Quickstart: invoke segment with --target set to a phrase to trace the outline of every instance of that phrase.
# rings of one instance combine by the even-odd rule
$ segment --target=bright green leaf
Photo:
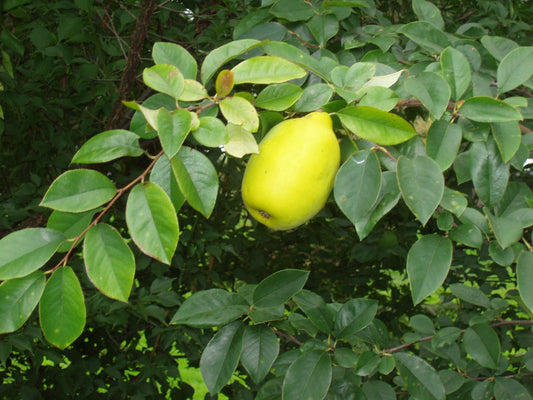
[[[179,109],[171,113],[166,108],[159,108],[157,115],[157,129],[161,144],[168,158],[174,157],[181,147],[187,136],[191,128],[191,115],[187,110]]]
[[[221,120],[215,117],[206,116],[199,118],[200,124],[199,128],[193,131],[192,133],[195,139],[201,144],[208,147],[218,147],[224,144],[228,141],[228,133],[224,124]]]
[[[281,83],[294,79],[302,78],[306,75],[306,71],[299,66],[283,58],[272,56],[258,56],[243,61],[232,69],[234,76],[235,84],[248,83],[262,84]]]
[[[493,122],[504,122],[522,120],[522,116],[516,108],[506,102],[489,97],[480,96],[467,99],[459,109],[459,113],[463,116],[473,121],[490,123]]]
[[[157,91],[168,95],[172,97],[176,100],[178,100],[182,93],[184,88],[184,77],[178,68],[172,65],[166,64],[157,64],[149,68],[145,68],[143,72],[143,80],[146,85],[147,86]]]
[[[227,132],[228,139],[224,145],[225,152],[234,157],[240,158],[247,154],[259,153],[259,148],[256,140],[253,134],[241,126],[229,123],[225,128]]]
[[[139,136],[132,132],[126,130],[118,129],[103,132],[89,139],[76,153],[72,159],[72,163],[79,163],[86,164],[107,162],[125,156],[129,156],[136,157],[142,155],[143,151],[139,145]]]
[[[235,96],[224,98],[219,104],[220,110],[228,122],[236,125],[240,125],[247,130],[255,133],[259,127],[259,118],[255,107],[247,100],[241,97]]]
[[[176,66],[186,79],[196,79],[197,71],[197,65],[195,60],[190,53],[181,46],[175,43],[165,42],[156,42],[153,47],[152,56],[156,64],[166,64]]]
[[[270,85],[268,86],[260,92],[253,104],[257,107],[269,110],[278,111],[282,111],[287,109],[293,105],[302,95],[303,91],[300,87],[290,83],[280,83],[282,84]]]
[[[186,200],[184,196],[179,188],[177,178],[174,174],[170,160],[165,156],[158,159],[151,171],[149,180],[162,188],[171,200],[176,211],[179,210]]]
[[[404,84],[407,91],[415,97],[419,99],[422,103],[431,113],[435,119],[440,119],[442,115],[447,108],[450,99],[451,91],[447,82],[438,74],[431,72],[421,72],[420,74],[407,78]]]

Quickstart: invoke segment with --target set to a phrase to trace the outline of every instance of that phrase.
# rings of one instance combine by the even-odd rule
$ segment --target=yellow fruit
[[[247,165],[242,182],[242,195],[245,206],[256,220],[274,229],[281,230],[291,229],[303,224],[319,212],[324,206],[333,187],[335,176],[340,164],[340,151],[338,142],[333,130],[330,116],[324,112],[314,112],[304,117],[286,120],[273,127],[266,135],[259,145],[259,154],[252,155]]]

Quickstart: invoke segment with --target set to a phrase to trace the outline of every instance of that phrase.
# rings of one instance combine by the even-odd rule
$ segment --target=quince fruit
[[[331,117],[326,112],[314,112],[301,118],[288,119],[274,126],[265,136],[259,145],[259,153],[250,157],[243,177],[242,188],[242,196],[245,206],[254,218],[265,225],[277,230],[287,230],[302,225],[318,213],[324,206],[333,187],[336,173],[340,163],[340,150],[337,138],[333,130]]]

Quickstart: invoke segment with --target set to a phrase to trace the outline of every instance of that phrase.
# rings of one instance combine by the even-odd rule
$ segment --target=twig
[[[287,334],[278,330],[274,328],[271,328],[273,332],[277,335],[281,337],[283,337],[293,342],[299,346],[301,346],[304,344],[300,341],[295,337],[293,335]]]
[[[62,266],[66,266],[69,259],[71,255],[78,243],[89,230],[91,228],[100,222],[102,218],[109,210],[113,205],[123,194],[140,181],[143,181],[146,176],[150,171],[153,167],[157,161],[164,153],[162,150],[160,153],[156,155],[150,164],[145,170],[142,174],[137,177],[125,186],[117,191],[114,197],[108,202],[106,206],[88,226],[77,236],[73,240],[73,242],[70,248],[66,254],[58,264],[51,269],[45,272],[47,274],[51,274],[57,269]]]

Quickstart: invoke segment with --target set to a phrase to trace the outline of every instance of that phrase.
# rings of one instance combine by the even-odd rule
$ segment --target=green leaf
[[[283,378],[275,378],[267,381],[259,388],[257,395],[254,400],[277,400],[281,399],[282,394],[282,390]]]
[[[168,158],[174,157],[181,147],[191,129],[191,115],[189,111],[182,109],[178,109],[171,113],[166,108],[160,108],[157,113],[157,129],[161,144]]]
[[[203,154],[198,151],[188,147],[183,146],[175,157],[171,158],[171,164],[173,172],[177,179],[180,190],[183,194],[191,206],[207,218],[211,215],[215,205],[219,186],[217,173],[211,161]]]
[[[112,199],[115,195],[117,191],[113,182],[103,174],[97,171],[88,169],[74,169],[66,172],[62,174],[52,182],[39,206],[41,206],[65,212],[70,212],[77,213],[87,211],[96,208]]]
[[[86,312],[83,294],[80,283],[71,267],[65,266],[57,269],[47,281],[40,301],[39,308],[40,324],[45,337],[50,343],[63,350],[80,336],[84,329],[86,318]]]
[[[157,185],[151,182],[147,182],[143,184],[137,184],[131,191],[128,197],[126,208],[126,221],[130,235],[137,246],[142,252],[151,257],[169,265],[174,254],[178,241],[179,232],[177,216],[171,201],[166,193]]]
[[[271,329],[265,325],[256,325],[254,326],[247,326],[245,330],[243,342],[243,348],[241,356],[241,362],[244,367],[252,379],[257,384],[262,382],[269,372],[279,353],[279,345],[277,337]]]
[[[393,354],[396,361],[398,370],[402,379],[408,390],[410,395],[416,398],[427,400],[443,400],[446,398],[445,389],[439,376],[433,367],[425,361],[417,356],[401,352]]]
[[[256,287],[253,292],[253,301],[254,307],[274,307],[285,303],[302,289],[309,276],[309,272],[295,269],[284,269],[273,274],[261,281]]]
[[[511,379],[503,377],[496,377],[495,379],[494,390],[495,400],[531,400],[532,398],[530,393],[519,381],[515,379]]]
[[[523,119],[519,111],[514,107],[506,102],[489,97],[482,96],[478,97],[472,97],[466,100],[463,105],[459,109],[459,113],[463,116],[473,121],[482,122],[505,122],[521,120]]]
[[[430,158],[425,156],[419,156],[411,160],[403,155],[399,157],[397,167],[397,173],[398,183],[403,199],[416,218],[425,226],[441,201],[444,193],[444,179],[440,168],[438,164]]]
[[[463,342],[467,353],[477,362],[482,366],[493,369],[498,369],[501,350],[500,342],[497,333],[487,324],[478,324],[466,329],[463,338]]]
[[[152,56],[156,64],[166,64],[176,66],[186,79],[196,79],[197,71],[197,65],[195,60],[190,53],[181,46],[177,44],[168,42],[155,42],[152,51]]]
[[[37,271],[25,277],[7,280],[0,284],[0,314],[2,317],[0,320],[0,333],[9,333],[18,330],[27,320],[37,305],[40,299],[44,289],[46,280],[44,275],[41,271]]]
[[[450,87],[444,78],[433,72],[421,72],[420,74],[407,78],[404,84],[407,91],[415,97],[419,99],[422,103],[431,113],[435,119],[440,119],[446,109],[447,109],[451,93]]]
[[[324,47],[326,45],[327,41],[334,37],[338,33],[339,29],[339,23],[335,15],[331,14],[316,14],[307,22],[307,26],[316,40],[320,47]]]
[[[495,36],[484,36],[480,39],[482,44],[497,61],[502,61],[505,56],[511,51],[519,47],[517,43],[507,38]]]
[[[184,89],[184,76],[177,67],[167,64],[157,64],[149,68],[145,68],[143,71],[143,81],[145,85],[157,91],[168,95],[177,100],[179,99]]]
[[[412,137],[416,135],[416,132],[410,124],[399,116],[376,109],[371,107],[361,106],[354,107],[350,106],[340,110],[337,114],[342,123],[346,128],[359,137],[366,139],[380,145],[393,145],[405,142]]]
[[[412,5],[413,10],[417,16],[419,21],[425,21],[429,22],[434,25],[437,29],[442,30],[444,29],[444,22],[441,15],[440,11],[438,7],[428,1],[424,0],[413,0]]]
[[[487,142],[474,142],[469,152],[471,176],[477,194],[482,202],[488,207],[495,206],[503,198],[509,179],[509,165],[504,163],[500,155],[494,140],[491,139]]]
[[[232,69],[234,76],[235,84],[248,83],[263,84],[280,83],[295,79],[301,78],[306,75],[306,71],[299,66],[283,58],[272,56],[260,56],[253,57],[243,61]]]
[[[483,237],[481,231],[475,225],[470,223],[465,223],[467,224],[462,224],[456,227],[449,232],[449,236],[454,242],[461,243],[467,246],[479,249],[481,249],[483,242]]]
[[[396,400],[396,395],[394,389],[387,383],[382,381],[376,380],[370,380],[363,383],[362,388],[365,394],[367,399],[378,400]]]
[[[326,0],[322,3],[322,7],[325,10],[329,9],[333,7],[349,7],[366,8],[370,8],[369,4],[367,0]]]
[[[476,384],[473,388],[471,392],[472,400],[490,400],[494,399],[493,389],[494,383],[493,381],[485,380],[486,381],[481,381]]]
[[[170,160],[166,157],[160,157],[156,162],[150,173],[150,181],[160,186],[171,200],[176,211],[179,210],[186,200],[179,188],[177,179],[173,171]]]
[[[525,251],[520,254],[517,263],[517,278],[518,290],[523,301],[526,306],[528,307],[529,311],[533,313],[533,251]]]
[[[509,121],[511,122],[495,123],[491,124],[494,138],[500,152],[500,154],[504,163],[508,163],[513,158],[520,146],[522,137],[519,125],[517,121]]]
[[[233,97],[225,97],[219,104],[220,110],[228,122],[236,125],[240,125],[247,130],[255,133],[259,127],[259,118],[255,107],[247,100],[241,97],[235,96]]]
[[[174,324],[183,324],[199,328],[206,328],[224,325],[233,321],[247,312],[249,307],[245,299],[240,295],[220,289],[209,289],[195,293],[186,299],[175,314],[171,321]]]
[[[62,242],[66,239],[63,234],[54,230],[46,228],[26,228],[9,234],[0,240],[0,280],[4,280],[23,277],[42,267],[52,256],[56,251]]]
[[[380,192],[382,180],[381,170],[379,161],[375,153],[369,150],[362,150],[350,157],[340,168],[336,176],[334,188],[334,197],[339,207],[354,225],[369,212],[377,202]]]
[[[253,39],[244,39],[240,40],[236,40],[221,46],[211,51],[205,58],[201,68],[201,78],[203,83],[206,84],[212,77],[219,68],[227,62],[240,55],[262,44],[260,41]]]
[[[345,99],[348,104],[358,99],[358,91],[376,74],[376,67],[374,64],[365,62],[356,62],[351,67],[341,66],[334,68],[331,74],[332,81],[336,87],[336,92]]]
[[[363,88],[357,91],[356,96],[358,100],[358,105],[372,107],[387,112],[393,109],[397,105],[399,100],[399,96],[392,90],[382,86],[368,86],[365,84]]]
[[[431,341],[432,346],[434,349],[438,349],[453,343],[461,336],[462,332],[459,328],[453,327],[444,327],[436,332]]]
[[[503,58],[498,66],[497,73],[498,93],[501,94],[509,91],[521,85],[529,79],[533,74],[533,46],[528,47],[519,47],[511,51]]]
[[[324,83],[316,83],[305,88],[301,96],[294,106],[294,110],[297,112],[312,112],[317,110],[325,104],[329,102],[333,94],[333,89],[328,85]]]
[[[287,371],[283,384],[282,399],[287,400],[321,400],[325,398],[331,383],[332,375],[332,368],[329,354],[321,350],[312,350],[304,353],[293,362]]]
[[[326,333],[330,333],[334,325],[334,316],[331,309],[327,307],[326,303],[321,296],[313,292],[304,289],[292,297],[298,306],[318,329]]]
[[[488,219],[491,228],[501,248],[504,249],[519,241],[522,237],[523,230],[521,221],[515,219],[510,217],[497,217],[491,214],[485,206],[484,211]]]
[[[87,275],[96,288],[108,297],[122,301],[127,302],[133,283],[135,272],[135,259],[133,254],[129,247],[119,233],[114,227],[103,223],[99,223],[91,228],[88,232],[84,241],[83,254]]]
[[[103,132],[89,139],[76,153],[72,159],[72,163],[86,164],[107,162],[125,156],[129,156],[136,157],[142,155],[143,151],[139,145],[139,136],[132,132],[126,130],[118,129]]]
[[[425,50],[432,54],[440,54],[446,47],[450,46],[450,41],[444,32],[433,25],[432,23],[424,21],[415,21],[417,22],[412,22],[401,27],[397,32],[401,33],[417,44]]]
[[[297,47],[283,42],[267,42],[261,46],[262,50],[269,55],[282,58],[307,69],[316,74],[326,81],[328,81],[329,71],[322,66],[317,60]]]
[[[410,249],[407,258],[407,271],[414,305],[418,304],[428,296],[437,290],[443,283],[449,271],[452,261],[453,245],[449,238],[442,237],[436,234],[421,236]]]
[[[303,95],[303,90],[299,87],[290,83],[281,83],[283,84],[271,85],[268,86],[260,92],[253,104],[257,107],[269,110],[278,111],[282,111],[287,109],[293,105]]]
[[[335,329],[336,337],[342,339],[347,339],[351,336],[367,327],[373,320],[376,314],[378,306],[377,301],[363,298],[358,298],[356,299],[352,299],[343,304],[335,319]]]
[[[203,85],[199,82],[195,80],[189,79],[184,79],[184,88],[182,93],[179,98],[180,101],[188,102],[197,101],[203,100],[209,96],[207,91]]]
[[[284,19],[290,21],[303,21],[307,20],[315,14],[314,10],[310,4],[302,0],[278,0],[270,10],[270,13],[279,18]]]
[[[450,167],[456,159],[462,140],[462,131],[460,126],[456,124],[451,124],[442,120],[433,122],[427,134],[426,143],[426,151],[428,156],[437,162],[442,172]]]
[[[227,142],[224,145],[224,149],[226,153],[234,157],[240,158],[247,154],[259,153],[259,148],[256,139],[252,133],[241,126],[236,125],[229,123],[225,128],[227,132],[228,138]]]
[[[503,266],[507,266],[512,264],[515,260],[515,253],[512,246],[508,247],[504,250],[499,244],[498,242],[493,240],[489,244],[489,255],[491,259],[499,265]]]
[[[444,194],[440,202],[440,206],[445,209],[459,217],[462,215],[468,204],[468,200],[466,200],[466,196],[462,193],[452,189],[445,187],[444,190]]]
[[[463,95],[469,87],[471,82],[471,74],[470,63],[463,53],[451,47],[447,47],[441,54],[440,61],[443,75],[451,89],[451,98],[458,101]]]
[[[372,230],[379,220],[389,212],[398,202],[401,197],[401,194],[399,189],[395,172],[389,171],[385,171],[382,175],[382,184],[379,196],[372,210],[365,216],[355,223],[355,227],[360,240],[363,240]]]
[[[478,288],[470,286],[467,286],[461,283],[450,284],[449,288],[452,293],[453,294],[462,300],[472,304],[486,308],[490,308],[490,300],[487,295]]]
[[[193,131],[192,133],[195,139],[201,144],[208,147],[218,147],[224,144],[228,141],[228,133],[224,124],[221,120],[215,117],[207,116],[199,118],[200,124],[199,128]]]
[[[218,393],[230,380],[238,364],[241,355],[243,344],[244,327],[243,323],[238,320],[233,323],[226,325],[219,330],[210,341],[205,348],[200,359],[200,370],[204,381],[210,393],[213,394]]]

